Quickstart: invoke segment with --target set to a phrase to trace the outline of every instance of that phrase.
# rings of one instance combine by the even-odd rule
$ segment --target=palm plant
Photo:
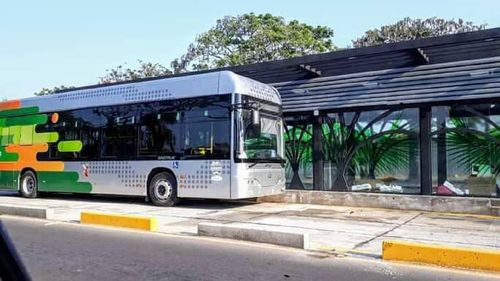
[[[445,128],[440,131],[446,131],[446,142],[451,159],[455,161],[461,168],[468,168],[473,164],[479,167],[479,174],[491,173],[493,180],[500,175],[500,127],[490,119],[479,115],[479,118],[451,118],[449,122],[451,124],[450,128]],[[484,120],[491,129],[483,130],[477,129],[477,124],[479,120]]]
[[[380,173],[385,173],[408,166],[410,146],[415,139],[415,133],[410,122],[403,120],[401,113],[389,120],[388,116],[395,112],[388,110],[382,112],[365,124],[358,122],[363,112],[353,112],[348,116],[344,113],[338,113],[332,116],[326,116],[323,120],[323,150],[326,160],[332,164],[337,174],[332,187],[335,190],[348,190],[356,174],[373,179],[375,178],[376,170]],[[346,122],[346,117],[351,117],[350,122]]]
[[[302,124],[297,124],[293,125],[287,124],[285,127],[284,143],[285,141],[285,153],[288,160],[287,165],[292,169],[292,177],[290,187],[296,189],[304,189],[304,185],[300,177],[299,172],[300,167],[306,168],[306,165],[310,165],[312,158],[312,127]]]
[[[385,134],[378,137],[367,143],[359,149],[353,159],[357,172],[362,178],[375,179],[377,174],[388,174],[396,171],[405,169],[408,167],[410,160],[409,154],[411,149],[416,146],[416,140],[414,136],[411,122],[403,121],[399,118],[390,122],[385,120],[378,131],[381,132],[388,131],[408,130],[404,133],[399,133]],[[358,139],[365,140],[377,134],[377,131],[372,127],[357,136]]]

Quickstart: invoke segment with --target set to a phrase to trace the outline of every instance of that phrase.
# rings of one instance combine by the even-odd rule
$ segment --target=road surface
[[[337,280],[341,281],[366,280],[494,280],[494,276],[490,274],[384,262],[367,258],[339,257],[286,248],[242,242],[236,242],[211,238],[187,237],[106,228],[23,218],[1,216],[15,244],[34,280],[196,280]]]

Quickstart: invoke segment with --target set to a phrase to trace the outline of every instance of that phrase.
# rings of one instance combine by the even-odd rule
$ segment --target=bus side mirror
[[[260,111],[257,109],[252,109],[252,125],[256,127],[260,127]]]

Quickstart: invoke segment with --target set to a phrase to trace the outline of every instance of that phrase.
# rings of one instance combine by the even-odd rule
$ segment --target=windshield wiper
[[[260,163],[276,163],[273,161],[279,161],[279,162],[282,166],[283,167],[285,161],[283,158],[279,157],[273,157],[269,158],[254,158],[255,162],[253,162],[250,166],[249,164],[249,168],[251,168]]]
[[[254,160],[256,161],[254,162],[248,166],[250,167],[248,168],[251,168],[260,163],[264,163],[267,159],[261,159],[259,158]]]

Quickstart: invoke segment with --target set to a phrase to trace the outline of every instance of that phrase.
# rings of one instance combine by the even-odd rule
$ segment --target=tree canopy
[[[313,26],[294,20],[287,22],[282,17],[265,14],[258,15],[250,13],[237,16],[227,16],[217,21],[215,26],[198,36],[193,43],[189,45],[187,52],[178,59],[174,60],[171,65],[176,72],[193,69],[198,70],[221,67],[255,63],[266,61],[282,59],[334,50],[336,46],[332,44],[333,30],[325,26]]]
[[[336,49],[332,41],[334,32],[330,27],[322,26],[313,26],[294,20],[287,22],[284,18],[267,14],[258,14],[250,13],[236,16],[227,16],[218,20],[212,28],[196,37],[193,43],[188,46],[186,53],[171,62],[170,68],[159,63],[149,62],[138,60],[139,67],[129,67],[125,64],[106,70],[106,74],[99,78],[99,83],[103,84],[144,78],[161,76],[188,71],[255,63],[288,58],[331,51]],[[480,30],[485,28],[486,24],[477,25],[461,19],[455,20],[448,20],[434,17],[425,19],[413,19],[408,17],[395,23],[366,31],[362,37],[352,41],[353,47],[362,47],[449,34]],[[45,88],[34,94],[41,96],[71,87],[60,86],[52,89]]]
[[[473,23],[462,19],[454,20],[455,19],[448,20],[435,17],[424,19],[414,19],[407,17],[395,23],[366,31],[362,37],[352,41],[354,47],[364,47],[387,43],[391,43],[409,40],[413,40],[423,38],[473,31],[485,29],[486,24],[476,25]]]
[[[52,88],[44,88],[39,91],[34,93],[34,95],[39,96],[47,95],[52,94],[56,92],[68,89],[75,88],[72,86],[66,86],[62,85],[58,87],[57,86]]]
[[[163,76],[172,74],[172,71],[166,67],[158,63],[146,62],[138,59],[139,67],[135,68],[126,67],[126,64],[120,65],[114,68],[106,70],[107,74],[99,78],[99,83],[104,84],[138,79],[143,78]]]

